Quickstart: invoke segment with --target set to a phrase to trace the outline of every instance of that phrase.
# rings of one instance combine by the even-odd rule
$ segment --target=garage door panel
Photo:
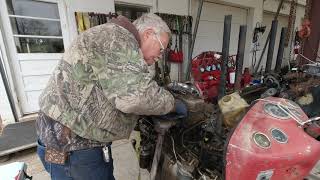
[[[194,57],[204,51],[216,51],[221,52],[222,50],[223,35],[224,25],[224,16],[231,14],[232,16],[232,20],[230,41],[230,45],[229,50],[230,54],[236,54],[237,50],[238,38],[239,29],[240,25],[246,25],[247,13],[248,13],[246,9],[238,8],[225,5],[210,3],[206,2],[208,3],[204,3],[202,12],[199,24],[199,26],[194,48],[193,57]]]
[[[205,36],[199,35],[196,40],[194,49],[193,56],[195,56],[199,54],[204,51],[213,51],[222,52],[223,36],[223,29],[220,29],[220,31],[217,31],[210,36],[209,33]],[[239,28],[241,26],[237,25],[233,25],[232,27],[230,41],[229,47],[229,51],[230,55],[236,54],[237,51]],[[235,43],[230,43],[233,42]]]
[[[201,52],[208,51],[221,51],[222,47],[220,44],[222,44],[222,37],[197,37],[197,42],[196,40],[193,54],[193,57],[200,54]]]
[[[238,43],[239,35],[239,31],[240,25],[238,24],[232,24],[231,29],[230,42],[231,42],[229,46],[229,54],[232,55],[236,54],[237,53]]]
[[[216,36],[221,34],[222,32],[223,34],[223,22],[204,21],[200,21],[199,23],[199,27],[197,37],[201,37],[206,36],[204,37],[212,36]]]
[[[222,22],[224,21],[224,16],[227,15],[232,15],[232,19],[233,23],[237,23],[241,24],[246,23],[246,19],[243,19],[243,16],[247,17],[247,10],[242,8],[240,8],[224,5],[213,3],[211,3],[207,2],[203,4],[203,9],[201,15],[201,20],[207,20],[209,21],[213,19],[214,16],[215,21]]]

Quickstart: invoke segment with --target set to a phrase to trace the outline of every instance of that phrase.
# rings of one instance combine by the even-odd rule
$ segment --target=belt
[[[92,153],[93,154],[97,153],[102,154],[105,161],[108,162],[112,157],[111,148],[111,144],[113,143],[108,143],[104,146],[98,147],[94,147],[87,149],[76,150],[65,152],[57,150],[56,149],[44,146],[44,144],[39,140],[38,139],[38,144],[44,148],[45,154],[45,161],[48,162],[57,164],[64,165],[69,158],[73,155],[80,155],[84,153],[88,154]]]

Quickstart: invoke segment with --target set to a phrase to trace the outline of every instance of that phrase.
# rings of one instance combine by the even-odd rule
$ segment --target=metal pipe
[[[202,8],[204,0],[200,0],[199,2],[197,15],[194,29],[193,33],[193,37],[191,43],[188,56],[189,57],[187,65],[187,70],[185,80],[186,78],[186,81],[190,80],[191,65],[192,55],[193,51],[196,38],[198,27],[199,23],[202,10]]]
[[[158,166],[160,159],[161,155],[162,147],[164,136],[164,134],[159,133],[157,139],[157,140],[154,156],[151,169],[150,174],[150,178],[151,180],[155,180],[157,172]]]
[[[17,111],[15,107],[13,98],[12,93],[11,93],[9,84],[6,78],[7,77],[5,71],[4,65],[2,59],[1,55],[0,58],[0,72],[1,76],[5,89],[7,96],[10,106],[15,122],[19,122],[18,121]]]
[[[218,98],[220,100],[226,93],[226,84],[227,68],[229,52],[230,39],[231,27],[232,15],[226,15],[224,21],[224,31],[223,36],[222,55],[222,60],[221,73]]]
[[[273,20],[272,23],[271,29],[270,40],[268,50],[266,63],[266,67],[265,72],[267,73],[271,72],[271,69],[273,57],[275,42],[277,32],[277,28],[278,22],[277,20]]]
[[[283,27],[281,31],[280,41],[279,44],[277,56],[275,68],[275,72],[278,72],[278,74],[281,70],[282,61],[283,57],[285,42],[286,35],[287,31],[287,28]]]
[[[254,73],[258,72],[259,68],[260,65],[264,54],[267,46],[269,42],[270,38],[271,30],[270,30],[267,37],[266,43],[265,43],[261,54],[257,65],[254,70]],[[284,0],[281,0],[278,6],[278,8],[276,14],[274,18],[274,20],[277,20],[282,6],[284,2]]]
[[[245,47],[246,42],[246,38],[247,26],[246,25],[242,25],[240,26],[239,35],[238,48],[237,52],[236,63],[236,73],[235,88],[236,90],[240,90],[241,86],[242,73],[244,57]]]
[[[179,45],[178,47],[179,51],[183,52],[183,28],[180,27],[180,25],[183,23],[180,23],[181,21],[179,17],[179,30],[180,29],[177,34],[179,38]],[[178,64],[178,81],[181,82],[183,78],[182,77],[183,75],[182,64]]]

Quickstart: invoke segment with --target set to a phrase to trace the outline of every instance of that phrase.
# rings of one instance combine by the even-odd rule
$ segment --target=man
[[[52,179],[88,179],[113,179],[113,165],[110,146],[112,141],[124,138],[128,138],[135,125],[139,115],[163,115],[171,112],[186,113],[186,109],[183,103],[176,101],[172,95],[153,81],[153,74],[147,69],[160,58],[169,41],[170,31],[165,22],[155,14],[144,14],[132,24],[126,18],[121,16],[108,23],[92,28],[80,34],[67,50],[52,75],[39,100],[40,110],[37,122],[37,130],[39,138],[38,154],[45,168],[50,174]]]

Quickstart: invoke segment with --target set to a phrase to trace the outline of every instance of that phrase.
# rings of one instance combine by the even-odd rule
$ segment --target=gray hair
[[[157,34],[164,33],[168,33],[169,37],[171,36],[171,32],[168,26],[158,15],[151,13],[146,13],[144,14],[136,20],[133,23],[140,33],[145,31],[146,29],[150,28],[154,29]]]

